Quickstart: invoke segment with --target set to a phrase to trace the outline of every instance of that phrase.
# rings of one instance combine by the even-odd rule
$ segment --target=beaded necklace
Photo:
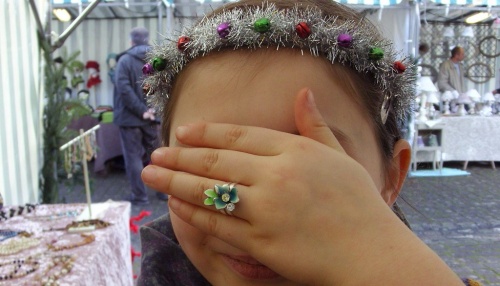
[[[53,241],[46,246],[48,246],[49,250],[56,251],[66,250],[82,246],[88,244],[93,243],[91,242],[95,241],[95,236],[92,234],[88,235],[84,234],[79,235],[84,239],[74,244],[70,244],[57,246],[54,244],[58,242],[57,241]]]
[[[105,228],[111,225],[111,224],[105,221],[97,219],[94,219],[90,220],[76,221],[71,223],[66,226],[66,229],[73,228],[86,227],[91,226],[95,226],[95,229],[100,229]]]
[[[40,244],[40,242],[38,239],[29,237],[20,237],[18,238],[9,240],[9,241],[0,245],[0,256],[5,255],[9,255],[17,253],[22,251],[36,246]]]
[[[51,228],[43,231],[64,231],[77,232],[79,228],[80,229],[88,230],[92,230],[105,228],[111,225],[112,224],[99,219],[91,219],[93,220],[89,220],[75,221],[69,224],[62,228]]]
[[[6,229],[7,230],[0,230],[0,242],[1,242],[10,238],[12,238],[18,236],[27,237],[31,237],[32,235],[32,234],[25,231],[18,231]]]
[[[44,221],[60,219],[70,217],[75,217],[79,215],[81,213],[78,211],[63,211],[65,212],[61,212],[45,215],[25,215],[24,218],[35,221]]]
[[[70,255],[60,255],[56,256],[53,256],[51,262],[49,262],[47,268],[44,272],[41,277],[46,278],[42,280],[39,276],[39,278],[41,281],[41,285],[59,285],[57,280],[71,272],[74,263],[75,257]],[[50,276],[49,273],[59,265],[61,269],[58,271],[54,271]]]
[[[11,265],[13,266],[13,269],[5,274],[0,274],[0,281],[14,279],[18,278],[23,277],[34,272],[38,269],[40,265],[38,261],[32,256],[25,259],[16,259],[10,262],[0,263],[0,268]],[[26,269],[21,269],[26,265],[31,265],[31,267]]]
[[[4,229],[0,230],[0,242],[16,236],[18,235],[18,233],[17,231],[9,230],[2,230]]]

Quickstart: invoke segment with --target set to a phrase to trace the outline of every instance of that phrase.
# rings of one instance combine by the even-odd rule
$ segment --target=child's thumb
[[[344,151],[338,140],[324,120],[316,105],[313,93],[310,89],[305,88],[305,89],[300,90],[296,98],[295,107],[295,122],[300,135],[310,138],[316,141],[336,149]]]

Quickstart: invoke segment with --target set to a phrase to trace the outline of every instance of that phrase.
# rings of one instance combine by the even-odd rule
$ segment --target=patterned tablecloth
[[[440,118],[445,125],[444,132],[444,142],[443,161],[500,161],[500,116],[493,116],[489,117],[479,116],[464,116],[460,117],[446,117]]]
[[[88,244],[66,250],[56,251],[49,249],[48,244],[52,243],[56,246],[70,245],[82,241],[81,233],[71,233],[61,230],[50,230],[64,227],[75,220],[80,220],[89,212],[85,204],[38,205],[33,213],[13,217],[5,221],[0,222],[0,230],[23,230],[33,234],[32,237],[38,238],[41,242],[38,246],[10,255],[0,255],[0,277],[12,270],[12,266],[6,264],[18,259],[23,259],[34,255],[39,262],[41,266],[32,273],[18,279],[0,281],[0,285],[41,285],[40,276],[44,273],[53,257],[57,255],[73,255],[75,260],[72,271],[58,279],[59,285],[112,285],[129,286],[133,285],[129,223],[130,213],[130,204],[126,202],[106,202],[108,203],[93,204],[92,217],[111,223],[109,227],[84,233],[95,235],[95,241]],[[65,216],[61,215],[72,211],[77,211],[82,214],[78,217]],[[20,238],[15,237],[0,242],[0,248],[9,241]],[[49,216],[55,214],[60,214],[55,219]],[[49,274],[54,272],[61,269],[54,268]]]

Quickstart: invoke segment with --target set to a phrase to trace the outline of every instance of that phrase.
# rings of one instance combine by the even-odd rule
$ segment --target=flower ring
[[[235,208],[235,204],[239,202],[239,198],[237,192],[237,190],[234,183],[229,183],[231,184],[215,185],[214,189],[208,189],[203,192],[208,197],[204,201],[204,205],[215,205],[216,209],[226,213],[226,214],[230,214]]]

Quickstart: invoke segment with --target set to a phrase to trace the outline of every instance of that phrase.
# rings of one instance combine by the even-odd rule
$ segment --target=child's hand
[[[414,243],[416,239],[397,218],[383,200],[371,177],[361,165],[347,155],[320,115],[313,102],[304,90],[298,95],[295,108],[296,124],[301,136],[255,127],[205,123],[195,124],[179,128],[176,132],[177,140],[193,148],[161,148],[151,155],[154,166],[148,166],[143,173],[145,183],[155,189],[172,195],[169,201],[170,210],[191,225],[240,249],[284,277],[295,282],[313,285],[344,285],[349,282],[357,281],[361,285],[377,285],[372,279],[385,283],[397,276],[392,273],[398,258],[406,259],[404,243]],[[204,206],[204,190],[228,182],[235,182],[240,200],[231,216],[220,213],[212,206]],[[390,271],[385,273],[380,264],[386,264]]]

